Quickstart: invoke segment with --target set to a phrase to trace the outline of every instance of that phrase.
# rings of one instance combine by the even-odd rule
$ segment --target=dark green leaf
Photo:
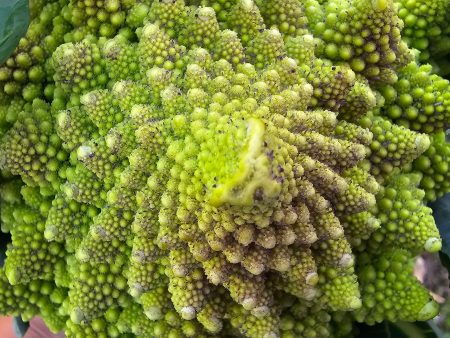
[[[24,322],[21,317],[13,317],[13,328],[17,338],[23,338],[26,333],[29,327],[29,323],[28,322]]]
[[[357,338],[426,338],[440,338],[439,334],[435,330],[428,322],[418,322],[412,323],[400,322],[396,323],[385,322],[373,326],[369,326],[364,324],[358,324],[357,329],[358,333]]]
[[[21,37],[25,34],[29,24],[29,13],[28,0],[1,0],[0,3],[0,65],[4,62],[14,50],[18,44]]]
[[[435,219],[436,224],[439,230],[443,243],[442,250],[446,255],[450,257],[450,194],[446,194],[441,198],[436,201],[429,204],[429,205],[433,211],[433,215]]]
[[[3,266],[4,260],[6,257],[6,251],[8,243],[12,242],[11,241],[11,237],[10,234],[5,234],[7,233],[0,232],[0,267]]]
[[[450,194],[447,194],[442,197],[434,202],[430,203],[429,205],[433,211],[433,215],[435,219],[436,224],[439,230],[442,240],[442,249],[439,255],[442,264],[450,273]]]
[[[442,265],[450,272],[450,258],[447,254],[442,251],[440,251],[439,254],[440,260]]]

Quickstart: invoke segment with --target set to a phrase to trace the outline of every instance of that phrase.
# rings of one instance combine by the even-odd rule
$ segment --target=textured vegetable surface
[[[21,315],[26,320],[39,313],[53,331],[64,329],[68,337],[224,337],[279,338],[352,337],[353,322],[422,321],[436,316],[439,307],[412,274],[414,257],[423,252],[439,252],[442,241],[427,203],[449,191],[449,147],[445,139],[450,113],[450,84],[421,61],[428,60],[425,41],[414,39],[413,5],[421,1],[363,0],[223,0],[209,1],[61,0],[52,2],[32,1],[33,22],[16,50],[0,69],[0,203],[2,232],[10,234],[5,263],[0,270],[0,313]],[[427,10],[449,7],[446,1],[432,1]],[[443,25],[440,15],[429,26]],[[429,39],[439,35],[434,27]]]

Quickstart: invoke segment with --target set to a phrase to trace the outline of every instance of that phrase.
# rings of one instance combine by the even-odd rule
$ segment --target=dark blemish
[[[264,193],[262,188],[257,188],[254,193],[253,197],[255,201],[262,201],[263,199]]]

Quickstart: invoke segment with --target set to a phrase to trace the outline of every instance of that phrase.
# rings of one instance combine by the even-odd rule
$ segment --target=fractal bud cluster
[[[414,257],[424,252],[439,252],[441,240],[428,204],[450,190],[450,148],[444,136],[450,121],[450,83],[438,74],[440,61],[432,60],[434,49],[446,44],[445,14],[450,10],[450,1],[390,0],[81,0],[31,1],[32,21],[26,36],[0,70],[0,195],[1,229],[9,238],[4,265],[0,269],[0,313],[20,315],[26,320],[39,314],[53,331],[64,330],[68,338],[124,337],[155,338],[209,337],[288,338],[352,338],[354,322],[373,324],[383,321],[423,321],[437,316],[438,306],[413,274]]]

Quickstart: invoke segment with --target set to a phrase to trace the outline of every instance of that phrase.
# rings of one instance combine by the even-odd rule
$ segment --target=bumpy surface
[[[427,203],[449,191],[449,153],[444,134],[450,117],[449,82],[432,72],[431,66],[418,64],[407,44],[425,51],[426,45],[414,41],[408,28],[402,41],[402,28],[412,26],[416,0],[400,6],[391,0],[315,0],[151,1],[117,0],[95,1],[60,1],[44,6],[38,0],[32,5],[43,10],[34,22],[51,33],[29,40],[38,46],[53,41],[41,59],[32,57],[34,48],[21,48],[0,68],[0,170],[1,231],[11,236],[0,273],[0,313],[20,314],[27,319],[39,313],[54,332],[64,328],[67,337],[164,337],[335,338],[352,337],[352,322],[408,321],[425,320],[437,315],[437,306],[412,273],[413,258],[422,252],[438,252],[442,243]],[[31,24],[27,38],[37,29]],[[45,14],[57,16],[50,22]],[[42,76],[34,77],[36,66]]]
[[[431,63],[436,71],[447,77],[450,73],[450,65],[448,58],[450,51],[450,33],[449,16],[450,0],[435,0],[431,1],[425,0],[395,0],[399,7],[398,15],[404,23],[404,28],[402,32],[402,38],[407,42],[410,47],[415,49],[420,52],[418,56],[421,61]]]
[[[403,38],[411,47],[421,51],[420,59],[426,61],[431,57],[443,52],[439,49],[448,48],[445,43],[446,40],[445,33],[447,29],[447,11],[450,4],[448,0],[438,0],[434,1],[418,0],[399,0],[399,17],[403,20],[405,27],[402,33]]]

